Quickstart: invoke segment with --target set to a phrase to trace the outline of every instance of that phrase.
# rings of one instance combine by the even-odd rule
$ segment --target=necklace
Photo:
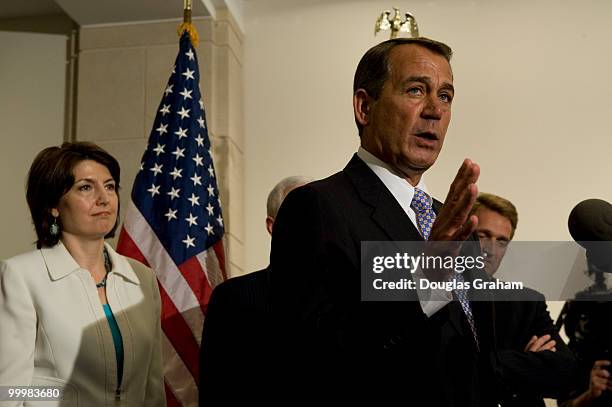
[[[96,284],[96,288],[105,288],[106,286],[108,274],[111,270],[111,265],[110,258],[106,249],[105,247],[103,253],[104,259],[104,263],[105,271],[106,273],[104,277],[100,282]]]

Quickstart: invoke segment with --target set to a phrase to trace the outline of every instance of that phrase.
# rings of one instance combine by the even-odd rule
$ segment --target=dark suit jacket
[[[245,275],[229,279],[215,288],[210,299],[206,313],[200,357],[200,373],[199,398],[201,406],[232,405],[236,402],[263,398],[268,391],[263,385],[268,379],[266,367],[270,362],[270,355],[268,350],[269,336],[272,330],[270,319],[271,309],[269,282],[269,268]]]
[[[523,295],[530,299],[525,301],[497,301],[493,304],[495,345],[487,357],[495,373],[495,384],[497,400],[503,401],[502,405],[519,407],[544,406],[543,397],[559,398],[567,394],[577,373],[577,366],[574,356],[559,336],[554,326],[546,305],[544,296],[533,290],[527,289]],[[556,342],[556,352],[522,352],[532,335],[539,336],[551,335]]]
[[[456,302],[451,302],[431,317],[424,315],[418,302],[360,302],[360,245],[362,241],[414,241],[422,238],[393,196],[363,161],[355,155],[343,171],[323,180],[312,183],[291,192],[282,205],[274,226],[271,257],[272,267],[271,280],[275,312],[282,330],[275,336],[280,339],[276,345],[284,363],[278,369],[284,373],[278,380],[298,394],[334,396],[345,399],[371,395],[379,399],[398,399],[409,405],[454,406],[478,406],[493,405],[498,398],[498,376],[507,372],[499,367],[513,358],[507,355],[497,360],[494,304],[487,302],[472,303],[480,344],[480,351],[476,348],[460,305]],[[522,352],[526,339],[518,351],[514,348],[518,365],[524,359]],[[554,369],[550,364],[547,373],[556,378]],[[438,212],[440,204],[435,202],[434,209]]]

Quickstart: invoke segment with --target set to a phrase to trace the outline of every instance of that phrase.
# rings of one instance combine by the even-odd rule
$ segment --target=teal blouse
[[[123,372],[124,352],[121,333],[118,325],[110,307],[108,304],[103,304],[103,308],[110,327],[115,349],[117,363],[118,389],[121,385]]]

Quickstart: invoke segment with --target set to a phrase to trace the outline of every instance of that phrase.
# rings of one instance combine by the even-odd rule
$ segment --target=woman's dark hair
[[[90,142],[65,142],[59,147],[48,147],[41,151],[33,161],[28,174],[26,197],[37,236],[36,244],[37,248],[54,246],[58,243],[60,234],[52,235],[49,230],[53,220],[51,209],[57,207],[62,196],[72,187],[75,182],[73,172],[74,167],[79,163],[85,160],[91,160],[105,166],[109,171],[116,185],[116,191],[119,191],[120,175],[120,169],[118,161],[102,148]],[[113,237],[118,225],[118,218],[113,228],[104,238]],[[58,225],[61,231],[61,221],[57,219]]]

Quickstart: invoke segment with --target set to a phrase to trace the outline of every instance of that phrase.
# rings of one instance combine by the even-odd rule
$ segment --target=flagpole
[[[190,0],[184,0],[184,10],[183,21],[184,23],[191,24],[191,19],[192,1]]]
[[[195,27],[192,22],[192,0],[184,0],[184,5],[183,22],[179,26],[177,31],[180,38],[185,31],[189,34],[190,39],[193,46],[197,47],[199,40],[199,36]]]

